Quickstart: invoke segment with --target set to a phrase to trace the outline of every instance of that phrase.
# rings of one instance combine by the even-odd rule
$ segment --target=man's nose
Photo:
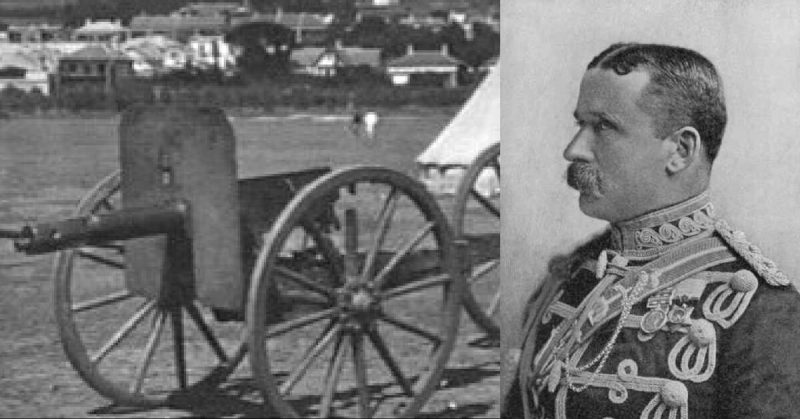
[[[587,128],[580,128],[578,132],[574,136],[563,152],[563,157],[570,162],[579,161],[591,161],[592,157],[591,149],[590,145],[591,141],[591,131]]]

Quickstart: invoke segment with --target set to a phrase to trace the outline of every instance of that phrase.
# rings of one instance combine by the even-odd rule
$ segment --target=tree
[[[242,54],[238,60],[238,65],[243,72],[251,76],[259,77],[263,75],[270,76],[276,76],[288,74],[290,67],[290,53],[295,46],[293,33],[287,26],[271,23],[257,22],[240,25],[229,32],[226,36],[226,42],[242,47]]]
[[[464,49],[459,52],[459,58],[470,66],[478,66],[484,63],[491,58],[499,55],[500,49],[500,35],[492,30],[490,26],[476,22],[473,26],[473,38],[471,42],[465,44]]]

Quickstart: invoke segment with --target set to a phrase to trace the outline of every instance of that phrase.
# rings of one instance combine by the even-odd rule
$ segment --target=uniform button
[[[758,283],[758,279],[756,277],[751,271],[743,269],[736,272],[731,279],[729,284],[730,288],[735,291],[744,293],[749,292],[753,290],[757,287]]]
[[[694,319],[691,323],[688,333],[689,340],[696,345],[700,347],[705,347],[716,341],[716,333],[712,323],[705,319]]]
[[[671,408],[676,408],[688,405],[688,390],[683,383],[676,381],[670,381],[665,383],[661,389],[660,396],[664,404]]]

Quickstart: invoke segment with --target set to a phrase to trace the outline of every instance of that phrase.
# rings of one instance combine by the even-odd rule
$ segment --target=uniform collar
[[[704,192],[683,202],[649,213],[633,219],[612,224],[611,229],[612,248],[627,258],[632,259],[650,259],[660,255],[669,249],[699,237],[706,237],[713,234],[715,213],[708,191]]]

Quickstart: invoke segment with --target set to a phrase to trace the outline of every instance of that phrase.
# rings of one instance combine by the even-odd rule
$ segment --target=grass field
[[[224,399],[224,407],[199,405],[184,409],[162,409],[127,413],[110,408],[108,402],[97,395],[80,380],[63,355],[53,315],[52,256],[26,257],[13,252],[6,242],[0,246],[0,416],[161,417],[211,416],[226,417],[257,416],[261,413],[255,401]],[[0,121],[0,227],[16,227],[23,223],[63,217],[71,211],[77,201],[100,179],[118,168],[117,134],[118,118],[82,118],[78,119],[15,119]],[[435,111],[424,115],[383,115],[377,139],[371,141],[354,136],[347,128],[347,116],[317,116],[230,118],[236,134],[240,178],[325,166],[337,167],[354,164],[381,165],[415,176],[414,157],[421,152],[452,117],[451,113]],[[496,354],[490,351],[468,347],[465,342],[477,330],[464,316],[456,350],[451,357],[444,379],[450,384],[435,394],[427,406],[432,417],[469,417],[498,416],[499,366]]]

